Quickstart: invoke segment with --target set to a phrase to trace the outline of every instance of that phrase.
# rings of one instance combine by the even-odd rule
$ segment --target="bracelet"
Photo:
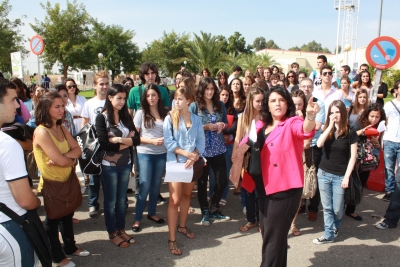
[[[315,121],[315,115],[313,119],[310,119],[307,115],[306,118],[310,121]]]

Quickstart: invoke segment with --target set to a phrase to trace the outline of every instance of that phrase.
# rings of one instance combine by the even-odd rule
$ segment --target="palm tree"
[[[259,64],[260,64],[265,67],[269,67],[273,65],[279,66],[281,64],[278,64],[275,60],[271,59],[274,57],[269,55],[268,53],[264,53],[260,55],[258,55],[259,59],[258,58]]]
[[[257,65],[261,64],[260,59],[262,58],[253,53],[248,53],[250,54],[241,54],[239,60],[240,63],[239,64],[242,68],[244,70],[249,70],[253,73],[255,73],[257,68]]]
[[[191,62],[191,65],[195,67],[199,72],[204,68],[208,68],[212,73],[217,69],[220,64],[226,60],[221,51],[223,43],[219,42],[216,36],[206,33],[201,31],[199,36],[195,34],[193,40],[186,43],[184,50],[186,54],[187,60]]]

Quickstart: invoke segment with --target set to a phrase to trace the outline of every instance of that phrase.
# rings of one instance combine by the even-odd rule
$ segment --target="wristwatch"
[[[122,143],[122,137],[119,137],[118,142],[121,143]]]

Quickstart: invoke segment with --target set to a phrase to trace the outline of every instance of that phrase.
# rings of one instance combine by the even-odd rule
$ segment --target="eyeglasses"
[[[322,75],[324,76],[328,76],[326,75],[332,76],[333,73],[331,72],[323,72]]]
[[[294,76],[286,76],[289,78],[294,78]]]
[[[73,88],[77,88],[77,86],[75,85],[71,85],[66,87],[69,89]]]
[[[311,89],[314,87],[311,85],[301,85],[303,86],[299,86],[304,89],[309,88],[307,89]]]

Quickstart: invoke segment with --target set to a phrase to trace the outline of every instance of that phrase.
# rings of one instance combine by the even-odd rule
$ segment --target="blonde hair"
[[[109,79],[108,73],[106,71],[102,70],[101,70],[96,73],[95,74],[93,77],[93,84],[96,85],[97,85],[97,79],[101,78],[105,78]]]
[[[250,130],[252,119],[253,121],[254,113],[253,102],[254,96],[258,95],[260,94],[264,96],[264,92],[262,89],[258,88],[251,88],[248,95],[246,99],[246,107],[241,116],[241,126],[239,139],[242,139],[245,133]]]
[[[193,102],[193,96],[191,90],[186,88],[187,87],[181,87],[175,91],[175,100],[177,96],[182,95],[187,99],[189,100],[188,106],[189,104]],[[180,111],[174,105],[174,109],[171,112],[171,118],[172,124],[174,129],[177,130],[179,129],[180,117]]]

